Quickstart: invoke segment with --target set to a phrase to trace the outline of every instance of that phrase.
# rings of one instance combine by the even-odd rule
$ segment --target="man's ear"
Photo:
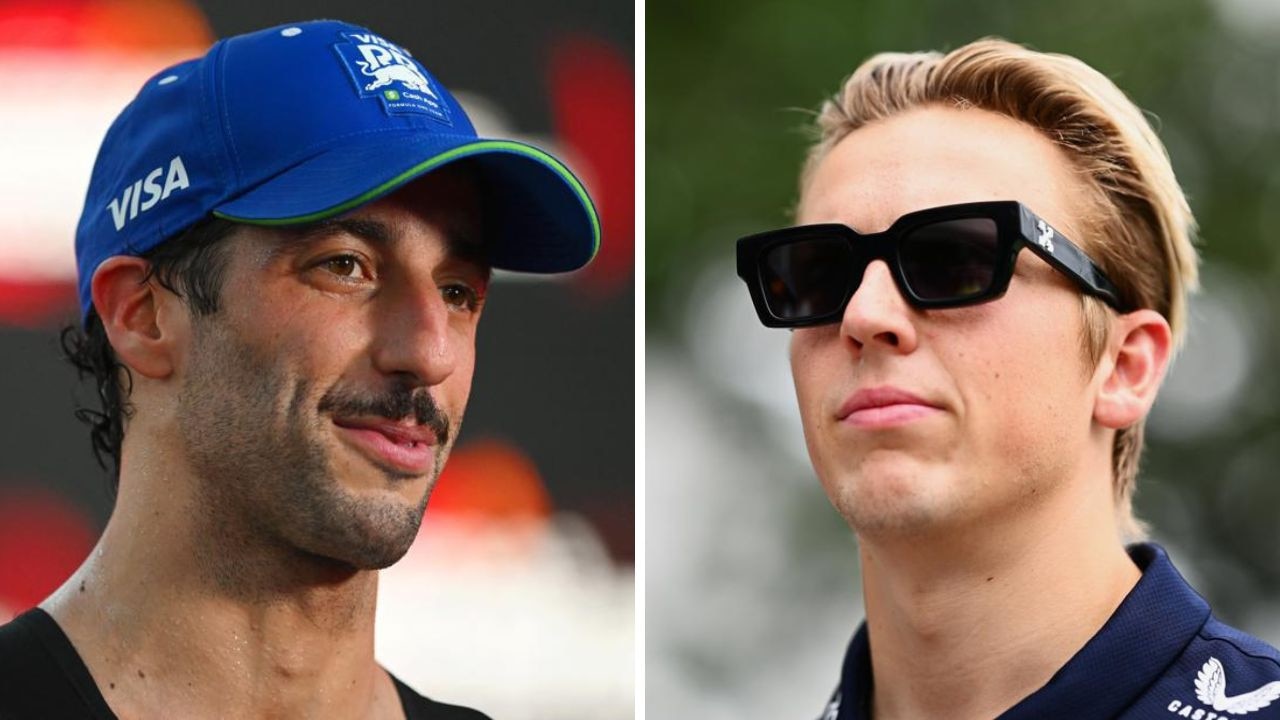
[[[167,378],[174,370],[172,328],[166,328],[166,305],[172,305],[176,297],[163,292],[154,278],[147,278],[150,263],[142,258],[127,256],[113,256],[99,265],[91,281],[91,298],[116,356],[133,372],[155,379]]]
[[[1145,418],[1153,404],[1171,359],[1172,349],[1172,332],[1165,318],[1154,310],[1144,309],[1117,317],[1106,354],[1099,368],[1107,374],[1097,392],[1093,418],[1102,426],[1119,430],[1130,426]]]

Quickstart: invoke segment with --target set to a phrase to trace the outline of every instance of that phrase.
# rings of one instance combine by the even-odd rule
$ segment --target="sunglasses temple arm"
[[[1024,208],[1021,219],[1023,238],[1032,251],[1076,281],[1089,294],[1100,298],[1120,312],[1129,311],[1121,297],[1119,290],[1100,268],[1076,245],[1054,229],[1048,223]]]

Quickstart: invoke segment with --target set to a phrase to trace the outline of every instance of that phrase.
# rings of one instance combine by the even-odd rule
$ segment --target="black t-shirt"
[[[60,720],[67,719],[116,720],[116,716],[110,709],[76,650],[53,618],[39,608],[34,608],[0,627],[0,720]],[[485,714],[472,709],[435,702],[420,695],[392,675],[399,697],[408,720],[491,720]]]

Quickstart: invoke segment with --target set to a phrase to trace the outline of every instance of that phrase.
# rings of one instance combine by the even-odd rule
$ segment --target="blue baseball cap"
[[[568,272],[588,263],[599,248],[601,224],[584,186],[562,162],[536,147],[509,140],[480,138],[458,101],[407,51],[365,28],[337,21],[322,20],[285,25],[217,41],[203,57],[179,63],[153,76],[109,128],[98,155],[75,237],[82,321],[92,309],[91,278],[101,262],[115,255],[142,255],[211,214],[237,222],[268,226],[307,223],[335,216],[377,199],[432,170],[464,158],[480,172],[488,257],[495,268],[536,273]]]

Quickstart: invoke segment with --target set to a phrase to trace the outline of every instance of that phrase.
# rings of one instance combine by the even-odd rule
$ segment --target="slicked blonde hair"
[[[995,112],[1030,125],[1064,150],[1082,178],[1090,207],[1079,208],[1084,237],[1074,238],[1119,287],[1121,299],[1133,307],[1153,309],[1168,319],[1177,349],[1186,335],[1186,295],[1198,288],[1198,256],[1192,241],[1197,225],[1172,169],[1167,152],[1140,109],[1104,75],[1079,60],[1065,55],[1040,52],[999,39],[986,37],[945,54],[934,52],[876,54],[857,68],[834,97],[824,103],[815,123],[819,138],[811,148],[801,176],[801,193],[826,154],[849,133],[871,122],[925,106],[972,107]],[[1121,533],[1130,540],[1145,538],[1148,528],[1133,515],[1132,503],[1144,435],[1144,420],[1116,433],[1113,450],[1114,494]],[[1082,294],[1084,353],[1095,367],[1109,341],[1110,309],[1098,299]]]

